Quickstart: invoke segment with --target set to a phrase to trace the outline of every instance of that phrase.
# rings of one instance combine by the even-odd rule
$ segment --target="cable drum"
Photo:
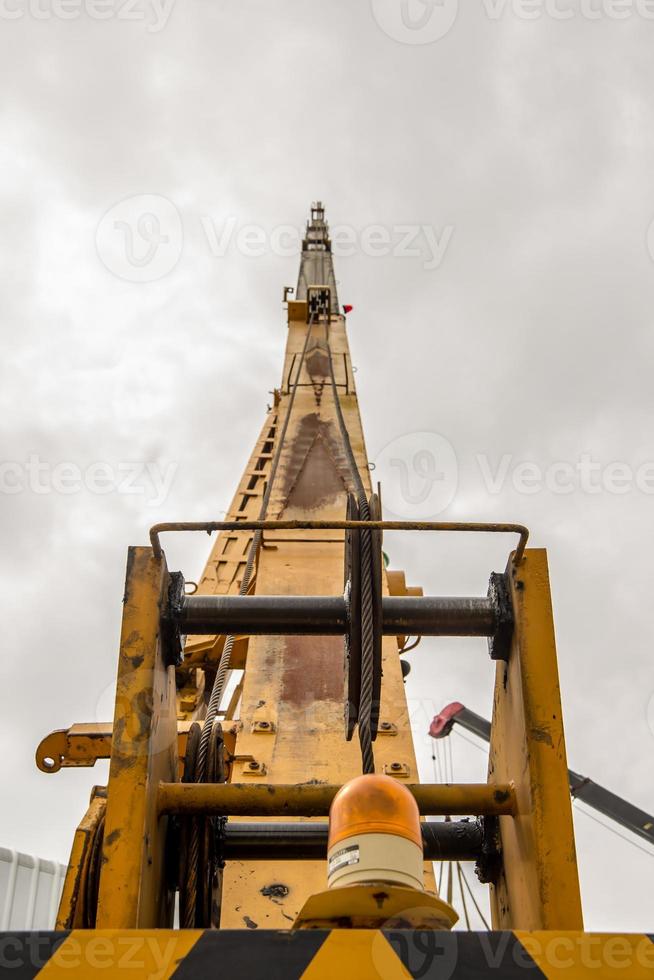
[[[179,870],[180,908],[186,921],[192,923],[191,928],[205,928],[218,925],[222,879],[215,841],[215,817],[193,817],[181,820],[179,840]],[[198,723],[193,724],[188,732],[183,777],[184,782],[224,783],[226,779],[225,750],[221,723],[217,720],[213,723],[209,740],[205,771],[202,775],[199,768],[199,751],[202,729]]]

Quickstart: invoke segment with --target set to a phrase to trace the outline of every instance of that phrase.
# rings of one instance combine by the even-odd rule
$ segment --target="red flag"
[[[353,310],[353,306],[351,305],[344,304],[343,308],[344,314],[348,314]]]

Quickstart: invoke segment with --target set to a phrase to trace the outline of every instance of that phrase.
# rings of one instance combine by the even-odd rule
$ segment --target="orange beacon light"
[[[423,889],[423,846],[418,807],[412,794],[391,776],[370,774],[357,777],[345,784],[335,796],[330,809],[328,848],[328,884],[330,888],[372,881],[386,882]]]

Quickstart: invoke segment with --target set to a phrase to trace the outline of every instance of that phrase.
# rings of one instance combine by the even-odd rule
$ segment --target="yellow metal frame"
[[[89,869],[94,841],[106,812],[106,788],[94,787],[89,806],[75,833],[68,867],[63,887],[55,926],[57,930],[80,928],[85,925],[84,918]]]
[[[97,917],[97,928],[146,928],[172,925],[174,894],[166,880],[164,867],[167,820],[159,818],[155,804],[159,780],[176,781],[178,768],[175,668],[164,664],[160,634],[160,620],[169,582],[165,560],[155,560],[150,548],[129,548],[120,648],[103,854]]]
[[[518,811],[515,817],[500,817],[503,866],[499,882],[491,887],[492,920],[495,928],[542,929],[583,929],[583,925],[569,787],[547,557],[545,549],[527,549],[521,562],[508,568],[515,624],[509,661],[497,663],[490,747],[489,778],[490,782],[514,781]]]

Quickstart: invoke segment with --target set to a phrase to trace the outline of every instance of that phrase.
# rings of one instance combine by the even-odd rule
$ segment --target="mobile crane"
[[[84,977],[97,970],[108,976],[289,978],[448,977],[530,977],[654,976],[654,944],[647,935],[593,936],[583,930],[546,551],[527,548],[528,530],[520,524],[385,521],[378,488],[372,486],[324,207],[317,202],[307,223],[297,287],[283,291],[289,328],[281,380],[225,520],[155,525],[148,546],[129,547],[113,723],[76,725],[47,735],[37,749],[37,766],[46,773],[110,758],[108,785],[96,788],[74,836],[55,932],[38,936],[39,961],[31,934],[17,935],[9,957],[30,975]],[[422,784],[418,778],[399,653],[407,636],[486,636],[496,672],[487,782],[482,784]],[[514,542],[504,568],[490,572],[487,596],[428,597],[383,563],[382,534],[412,530],[429,549],[433,534],[500,534]],[[480,880],[489,886],[493,932],[451,931],[458,914],[437,892],[431,861],[473,861]],[[218,531],[198,584],[166,566],[164,535]]]

